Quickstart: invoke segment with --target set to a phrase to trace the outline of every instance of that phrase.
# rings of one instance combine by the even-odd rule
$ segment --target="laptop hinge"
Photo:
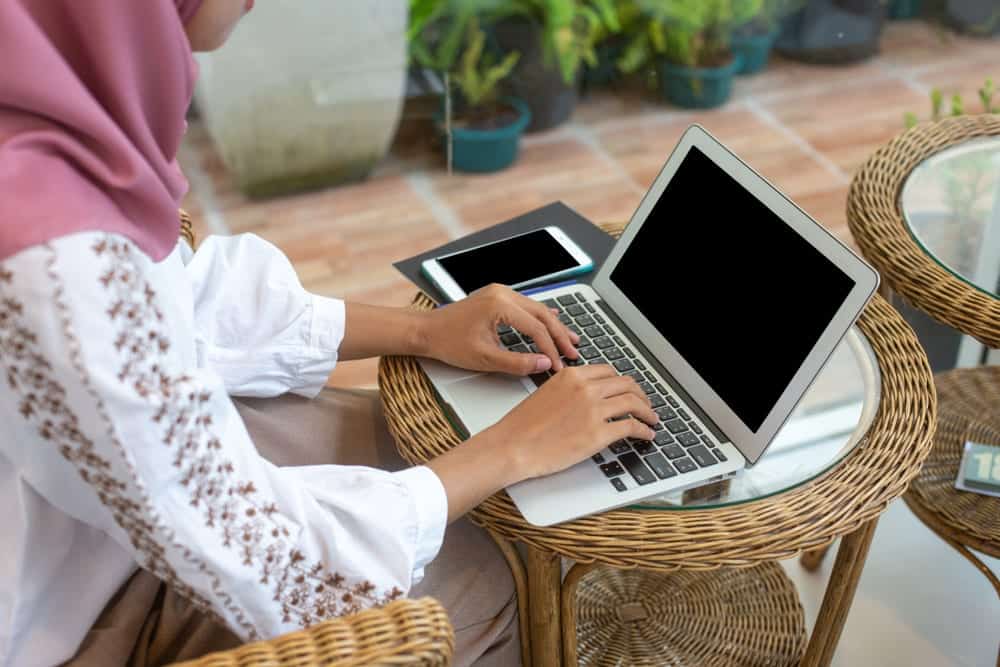
[[[725,435],[714,421],[710,418],[662,365],[650,351],[645,347],[634,333],[625,324],[606,304],[602,299],[598,299],[596,303],[608,318],[612,320],[619,329],[626,333],[631,343],[635,345],[639,352],[655,369],[665,380],[669,386],[687,406],[691,408],[709,430],[713,436],[721,442],[731,442],[730,438]]]

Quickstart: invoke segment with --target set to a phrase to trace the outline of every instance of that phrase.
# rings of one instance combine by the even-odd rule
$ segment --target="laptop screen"
[[[642,226],[610,275],[610,279],[745,424],[756,433],[854,286],[854,281],[696,147],[692,146]]]

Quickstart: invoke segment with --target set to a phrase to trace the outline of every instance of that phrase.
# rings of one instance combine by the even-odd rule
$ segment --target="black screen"
[[[516,285],[543,276],[575,267],[578,263],[547,230],[537,230],[484,246],[441,258],[437,260],[462,289],[467,293],[494,282],[509,285]]]
[[[854,285],[852,280],[696,147],[692,147],[610,276],[612,281],[752,431],[757,431]]]

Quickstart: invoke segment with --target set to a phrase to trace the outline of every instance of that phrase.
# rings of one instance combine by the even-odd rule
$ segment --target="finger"
[[[596,383],[597,389],[600,393],[601,398],[611,398],[619,395],[623,395],[627,394],[634,395],[642,400],[648,405],[649,399],[632,378],[625,376],[618,376],[601,380]]]
[[[659,421],[658,417],[647,402],[629,393],[630,394],[622,394],[606,400],[602,406],[602,410],[608,419],[629,414],[651,425]]]
[[[522,376],[530,375],[546,371],[553,367],[550,358],[542,354],[513,352],[497,346],[489,351],[486,356],[489,365],[489,369],[513,375]]]
[[[607,423],[606,430],[607,435],[605,439],[610,443],[628,437],[640,440],[652,440],[655,436],[655,432],[650,427],[635,419],[630,418]]]
[[[574,367],[568,370],[572,371],[572,377],[578,378],[582,381],[587,382],[591,382],[609,378],[613,378],[618,377],[617,371],[609,364],[590,364],[590,365]]]
[[[506,312],[508,324],[518,330],[530,336],[540,352],[550,359],[552,368],[557,371],[562,369],[561,358],[555,342],[546,326],[534,315],[513,303]]]
[[[524,309],[533,314],[545,325],[561,353],[568,358],[575,359],[579,356],[576,345],[579,341],[579,336],[568,329],[558,318],[556,313],[542,304],[527,297],[523,297],[525,301],[523,305]]]

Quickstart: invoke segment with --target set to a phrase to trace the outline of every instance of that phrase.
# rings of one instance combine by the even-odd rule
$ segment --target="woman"
[[[635,420],[608,421],[627,412],[652,423],[656,418],[636,385],[605,367],[569,369],[560,373],[501,422],[425,466],[406,468],[393,452],[371,395],[321,390],[336,361],[388,354],[421,354],[463,367],[523,374],[561,367],[560,356],[575,358],[574,337],[544,306],[495,286],[430,314],[365,306],[309,294],[302,289],[286,257],[255,236],[205,239],[196,253],[178,241],[177,206],[186,186],[175,159],[194,82],[192,51],[220,46],[254,0],[45,0],[6,0],[0,4],[0,334],[0,361],[6,381],[0,391],[0,492],[6,511],[0,553],[0,661],[4,664],[158,664],[281,634],[411,593],[433,595],[447,605],[457,632],[457,664],[512,665],[518,654],[512,586],[494,544],[460,517],[487,496],[518,480],[559,471],[624,436],[651,438],[651,429]],[[517,355],[499,349],[494,331],[504,322],[533,335],[542,354]]]

